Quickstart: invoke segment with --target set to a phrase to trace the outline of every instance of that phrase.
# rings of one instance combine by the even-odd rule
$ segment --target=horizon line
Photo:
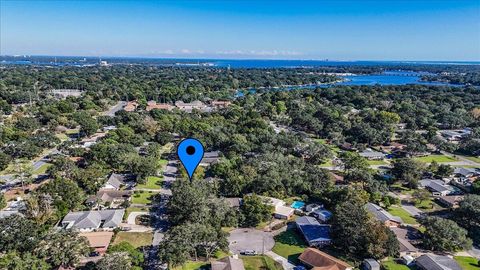
[[[120,58],[131,59],[143,59],[176,60],[212,60],[249,61],[312,61],[335,62],[404,62],[408,63],[423,62],[431,62],[460,63],[464,62],[466,63],[471,62],[480,63],[480,60],[421,60],[417,59],[413,60],[383,59],[341,59],[319,58],[231,58],[227,57],[223,58],[194,56],[189,57],[183,56],[174,56],[170,57],[166,56],[143,56],[125,55],[121,56],[107,55],[97,55],[93,56],[79,55],[66,55],[32,54],[0,54],[0,57],[64,57],[87,58],[114,58],[122,59]]]

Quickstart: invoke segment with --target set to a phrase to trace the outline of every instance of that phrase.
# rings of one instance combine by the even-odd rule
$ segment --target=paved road
[[[120,111],[121,110],[126,106],[127,102],[123,101],[119,101],[119,102],[108,110],[102,113],[105,117],[106,116],[114,117],[116,112]]]
[[[258,254],[263,254],[271,250],[275,243],[272,232],[266,232],[259,230],[251,228],[245,229],[236,229],[231,231],[228,238],[230,251],[235,254],[239,254],[243,250],[255,250]]]

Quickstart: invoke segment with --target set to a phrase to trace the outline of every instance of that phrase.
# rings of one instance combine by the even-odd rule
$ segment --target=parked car
[[[240,251],[240,253],[241,255],[252,256],[256,255],[258,253],[254,250],[244,250]]]
[[[94,251],[90,253],[89,256],[90,257],[95,257],[100,256],[100,253],[98,251]]]

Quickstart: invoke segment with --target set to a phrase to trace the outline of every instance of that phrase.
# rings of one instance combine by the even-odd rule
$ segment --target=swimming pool
[[[305,202],[299,201],[294,201],[291,205],[292,208],[297,209],[303,208],[305,206]]]

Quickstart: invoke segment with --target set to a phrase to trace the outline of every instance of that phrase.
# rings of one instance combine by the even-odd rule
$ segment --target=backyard
[[[456,256],[453,258],[459,263],[462,268],[462,269],[469,270],[480,270],[480,261],[472,257]]]
[[[382,265],[385,270],[409,270],[411,269],[407,266],[403,264],[401,264],[397,262],[392,258],[390,258],[386,261],[382,262]]]
[[[132,197],[132,204],[142,204],[144,205],[151,204],[153,198],[151,198],[157,194],[157,193],[150,191],[136,191]]]
[[[138,189],[161,189],[162,187],[162,177],[154,176],[148,176],[145,184],[139,184],[135,187]]]
[[[176,266],[178,267],[173,268],[173,270],[190,270],[205,269],[209,269],[210,267],[210,262],[196,261],[189,261],[187,262],[181,266]]]
[[[276,236],[275,237],[275,244],[272,251],[283,257],[288,259],[291,263],[298,263],[298,256],[304,251],[307,246],[301,235],[294,229],[288,229],[288,230]]]
[[[391,205],[387,211],[391,214],[399,217],[407,224],[409,224],[413,225],[418,224],[418,223],[415,218],[412,217],[409,213],[399,206],[395,205]]]
[[[443,155],[430,155],[428,156],[415,158],[415,159],[426,163],[430,163],[434,161],[435,161],[438,163],[453,162],[458,161],[458,159],[454,157]]]
[[[152,244],[153,236],[154,235],[150,232],[118,232],[115,237],[113,244],[117,244],[123,242],[127,242],[131,244],[136,248],[144,246],[148,246]]]
[[[256,270],[260,269],[271,270],[280,270],[284,268],[278,263],[269,257],[265,256],[243,256],[240,258],[244,261],[245,270]]]

